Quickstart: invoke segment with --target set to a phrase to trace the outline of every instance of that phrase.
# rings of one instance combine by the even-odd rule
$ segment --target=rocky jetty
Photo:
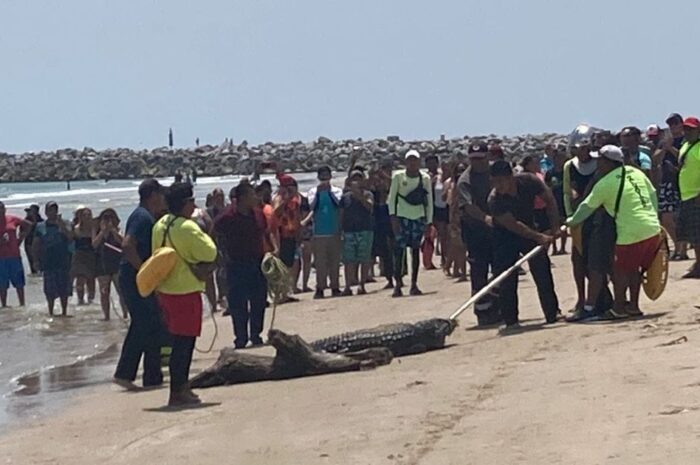
[[[527,155],[538,155],[542,153],[546,144],[564,144],[567,136],[556,134],[542,134],[512,137],[485,136],[430,140],[405,141],[396,136],[370,140],[355,139],[334,141],[322,136],[311,142],[271,143],[251,146],[245,141],[237,145],[227,141],[217,146],[204,145],[193,148],[180,148],[172,149],[165,147],[148,150],[136,150],[125,148],[97,150],[88,147],[81,149],[62,149],[52,152],[13,154],[0,153],[0,182],[58,181],[100,179],[127,179],[151,176],[161,177],[174,175],[178,170],[184,173],[194,170],[201,176],[214,176],[236,174],[249,175],[258,167],[275,166],[290,172],[303,172],[314,171],[319,165],[326,164],[337,170],[346,170],[354,150],[361,151],[360,161],[366,165],[385,160],[392,160],[398,164],[406,152],[413,147],[423,155],[436,154],[442,159],[459,158],[466,156],[469,146],[478,141],[500,144],[508,159],[519,159]]]

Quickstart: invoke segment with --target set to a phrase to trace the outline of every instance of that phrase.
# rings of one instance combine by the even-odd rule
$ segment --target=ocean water
[[[87,387],[110,381],[128,323],[113,314],[111,321],[105,322],[98,304],[77,307],[74,296],[70,302],[68,311],[72,318],[49,317],[42,291],[41,278],[27,276],[27,306],[19,309],[14,291],[10,289],[8,298],[11,308],[0,310],[0,431],[20,422],[53,412]],[[130,212],[138,205],[138,180],[112,180],[106,183],[102,181],[72,181],[70,191],[64,182],[30,183],[0,183],[0,201],[5,203],[8,213],[24,217],[24,208],[35,203],[42,207],[50,200],[58,202],[60,211],[65,219],[70,219],[77,206],[88,206],[96,216],[104,208],[114,208],[120,216],[123,228]],[[241,180],[238,176],[199,178],[195,190],[198,204],[203,206],[207,194],[219,186],[226,193]],[[294,174],[303,193],[315,184],[315,173]],[[172,177],[160,180],[166,185],[172,183]],[[113,291],[112,301],[118,305],[118,301]],[[28,276],[26,257],[24,257],[25,270]],[[274,186],[276,181],[270,176]]]

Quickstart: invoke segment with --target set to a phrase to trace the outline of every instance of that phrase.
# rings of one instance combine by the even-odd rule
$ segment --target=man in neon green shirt
[[[678,240],[691,243],[695,250],[696,261],[690,271],[683,276],[683,278],[700,279],[700,146],[700,120],[695,117],[687,117],[683,124],[685,141],[681,147],[679,154],[679,185],[681,200],[678,228]]]
[[[387,202],[391,218],[392,228],[396,237],[394,250],[395,264],[395,276],[396,280],[393,297],[402,297],[402,266],[405,249],[410,248],[412,252],[412,261],[410,295],[415,296],[422,294],[417,285],[418,273],[420,261],[420,245],[427,226],[433,222],[433,196],[431,179],[427,174],[420,171],[421,162],[420,153],[416,150],[409,150],[405,156],[406,169],[398,172],[393,175]]]
[[[611,313],[613,317],[637,316],[642,313],[639,309],[639,297],[642,273],[648,268],[656,255],[660,242],[660,227],[656,192],[649,178],[640,169],[630,166],[624,166],[624,155],[620,148],[613,145],[606,145],[593,155],[598,159],[598,170],[600,179],[574,213],[567,221],[567,225],[574,226],[582,223],[601,206],[615,219],[617,233],[613,274],[615,304]],[[631,303],[628,308],[625,301],[629,289]],[[593,310],[589,301],[587,310]]]

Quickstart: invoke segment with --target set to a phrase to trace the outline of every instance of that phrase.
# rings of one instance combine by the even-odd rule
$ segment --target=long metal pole
[[[506,279],[509,275],[515,271],[523,264],[549,246],[538,245],[517,261],[509,268],[503,272],[475,294],[449,317],[450,320],[455,320],[465,311],[476,302],[487,294],[496,286]]]

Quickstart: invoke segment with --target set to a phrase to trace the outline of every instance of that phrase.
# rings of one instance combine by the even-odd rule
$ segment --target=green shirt
[[[171,273],[162,281],[157,290],[165,294],[181,295],[204,291],[206,285],[197,279],[191,270],[188,264],[196,264],[202,262],[214,262],[217,256],[217,248],[210,236],[203,232],[197,223],[191,220],[183,218],[177,218],[170,228],[167,240],[165,245],[174,248],[177,252],[178,258],[175,266]],[[169,214],[164,216],[154,225],[152,235],[152,251],[160,248],[163,242],[163,238],[167,225],[173,219],[173,215]]]
[[[433,199],[432,184],[429,176],[425,173],[421,172],[419,177],[411,177],[407,176],[405,170],[397,171],[393,176],[387,202],[390,215],[413,220],[418,220],[422,218],[429,224],[433,222]],[[418,187],[418,182],[422,182],[424,189],[428,192],[426,205],[412,205],[402,198]]]
[[[660,230],[660,224],[658,218],[658,206],[656,192],[649,178],[640,170],[634,167],[626,166],[625,171],[626,175],[616,220],[617,236],[617,245],[624,245],[632,244],[646,240],[658,234]],[[615,205],[621,181],[621,167],[615,169],[599,180],[590,193],[581,203],[574,214],[567,220],[567,224],[573,226],[582,223],[602,205],[610,216],[614,216],[615,210]]]
[[[679,153],[680,166],[679,179],[679,186],[682,201],[692,199],[700,195],[700,142],[691,145],[690,143],[684,141]]]

